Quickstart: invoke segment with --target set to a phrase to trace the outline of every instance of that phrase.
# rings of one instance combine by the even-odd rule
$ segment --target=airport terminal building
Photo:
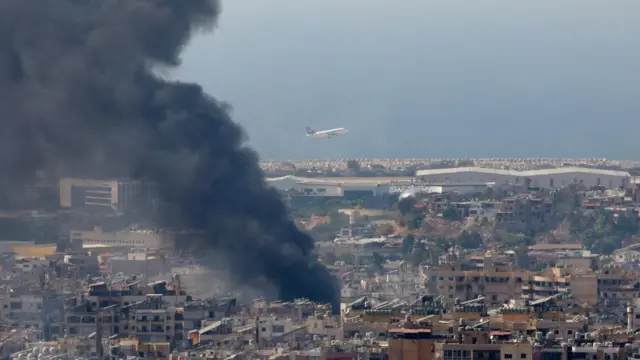
[[[390,184],[381,182],[375,178],[367,179],[349,179],[348,181],[343,178],[327,179],[302,178],[289,175],[276,178],[268,178],[267,183],[271,186],[288,195],[294,201],[303,202],[307,202],[315,200],[322,201],[332,198],[345,201],[361,201],[363,206],[375,208],[380,206],[386,202],[390,193]]]
[[[631,177],[628,172],[587,168],[569,167],[523,171],[472,167],[463,167],[459,168],[454,168],[419,170],[416,174],[417,180],[427,183],[461,183],[478,182],[493,183],[497,186],[508,185],[520,185],[529,187],[548,188],[559,188],[573,184],[580,184],[588,188],[600,186],[610,189],[627,188],[630,183]]]
[[[292,192],[299,196],[341,197],[345,197],[349,198],[365,196],[382,196],[389,193],[390,185],[380,182],[373,178],[371,180],[365,179],[354,181],[345,181],[338,177],[333,180],[305,178],[288,175],[288,176],[267,179],[268,184],[282,191]]]

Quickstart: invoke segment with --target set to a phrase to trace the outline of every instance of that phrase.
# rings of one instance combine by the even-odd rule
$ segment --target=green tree
[[[409,257],[409,262],[415,267],[419,266],[421,263],[428,259],[429,255],[429,253],[426,248],[423,242],[418,242],[414,244],[412,252]]]
[[[638,233],[638,216],[633,212],[625,212],[618,214],[618,217],[616,218],[615,225],[616,230],[626,235],[632,235]]]
[[[372,263],[371,263],[374,268],[375,269],[379,272],[383,270],[383,265],[385,261],[384,257],[379,253],[374,251],[372,259]]]
[[[449,241],[446,237],[442,236],[437,236],[434,240],[436,247],[437,247],[443,251],[448,251],[452,246],[451,241]]]
[[[402,249],[402,255],[405,256],[411,253],[414,243],[414,235],[410,234],[403,238],[401,251]]]
[[[416,203],[416,199],[413,197],[407,197],[400,199],[397,204],[398,209],[403,216],[409,214],[414,208]]]
[[[614,251],[622,246],[624,241],[630,238],[638,232],[637,216],[633,213],[621,213],[617,217],[610,213],[603,209],[591,214],[582,214],[577,211],[569,215],[571,226],[571,230],[577,237],[581,238],[585,246],[595,252],[602,254],[610,254]]]
[[[598,211],[595,224],[595,231],[599,234],[606,234],[611,233],[614,227],[614,221],[613,216],[609,213],[605,211]]]
[[[456,209],[452,207],[448,207],[443,211],[442,215],[443,219],[453,221],[461,220],[461,218],[459,214],[456,210]]]
[[[532,244],[533,240],[530,236],[520,233],[504,233],[499,236],[500,241],[510,248],[521,246],[528,246]]]
[[[475,249],[483,245],[483,241],[482,237],[479,233],[475,232],[471,232],[463,231],[460,235],[456,240],[456,244],[462,248],[467,249]]]

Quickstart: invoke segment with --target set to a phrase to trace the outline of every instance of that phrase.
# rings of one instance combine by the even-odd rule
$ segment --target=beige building
[[[389,329],[390,336],[388,356],[389,360],[434,360],[436,351],[436,341],[441,340],[432,335],[430,329]]]
[[[498,305],[503,304],[512,299],[518,299],[522,297],[523,283],[528,273],[523,270],[517,270],[511,265],[494,262],[489,256],[484,259],[484,268],[480,270],[464,270],[461,262],[455,262],[441,265],[438,269],[429,270],[427,275],[429,279],[429,289],[432,293],[442,295],[446,304],[453,305],[456,298],[466,302],[484,295],[486,304]]]
[[[344,331],[342,323],[340,317],[334,316],[313,316],[306,319],[307,332],[311,335],[316,335],[327,338],[331,340],[335,340],[344,341]]]
[[[129,319],[129,332],[132,337],[144,342],[163,342],[169,339],[177,341],[182,341],[186,336],[183,321],[182,310],[174,307],[164,307],[161,305],[153,306],[153,302],[147,306],[141,307],[137,307]]]
[[[174,238],[173,234],[164,231],[144,230],[129,230],[110,232],[106,232],[98,228],[90,231],[71,230],[70,235],[71,243],[82,244],[83,246],[90,245],[100,245],[116,247],[131,247],[151,249],[157,249],[172,248],[174,244]]]
[[[449,360],[495,359],[506,360],[522,359],[530,360],[533,358],[532,353],[532,345],[529,343],[496,343],[492,344],[484,343],[485,344],[477,343],[438,343],[435,345],[436,359]]]
[[[531,274],[527,282],[523,285],[524,289],[523,292],[526,298],[533,300],[539,300],[555,294],[564,292],[571,293],[573,301],[578,304],[588,304],[592,305],[596,304],[598,300],[597,277],[595,273],[589,270],[582,269],[562,268],[550,268],[538,274]]]

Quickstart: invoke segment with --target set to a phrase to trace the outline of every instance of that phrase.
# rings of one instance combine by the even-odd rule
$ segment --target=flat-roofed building
[[[138,230],[127,230],[107,232],[98,228],[89,231],[75,230],[71,230],[70,237],[72,244],[93,245],[105,245],[115,247],[130,247],[152,249],[173,248],[175,236],[172,232],[160,230],[148,230],[144,229]]]
[[[599,186],[611,189],[629,187],[631,176],[627,171],[619,171],[574,167],[568,167],[523,171],[474,167],[417,170],[416,176],[422,182],[435,183],[490,182],[497,186],[508,185],[521,185],[527,187],[550,188],[559,188],[573,184],[582,185],[588,188]]]
[[[108,180],[73,178],[64,178],[59,181],[60,193],[60,207],[68,209],[85,209],[106,210],[124,212],[130,209],[138,207],[152,207],[157,202],[158,196],[158,189],[157,185],[149,182],[133,180]]]

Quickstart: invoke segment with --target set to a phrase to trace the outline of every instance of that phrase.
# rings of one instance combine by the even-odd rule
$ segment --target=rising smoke
[[[152,67],[176,67],[179,63],[179,54],[194,31],[213,29],[220,5],[214,0],[1,0],[0,9],[0,184],[5,200],[21,186],[34,180],[38,170],[58,176],[127,177],[152,180],[162,185],[163,196],[172,225],[209,230],[207,241],[199,245],[223,254],[235,280],[241,283],[254,283],[257,278],[266,279],[282,299],[305,297],[318,301],[335,303],[338,297],[335,280],[324,267],[314,262],[312,238],[299,231],[288,217],[286,209],[277,192],[266,187],[256,154],[244,146],[245,136],[242,129],[229,118],[227,106],[206,94],[195,84],[165,81],[150,71]]]

